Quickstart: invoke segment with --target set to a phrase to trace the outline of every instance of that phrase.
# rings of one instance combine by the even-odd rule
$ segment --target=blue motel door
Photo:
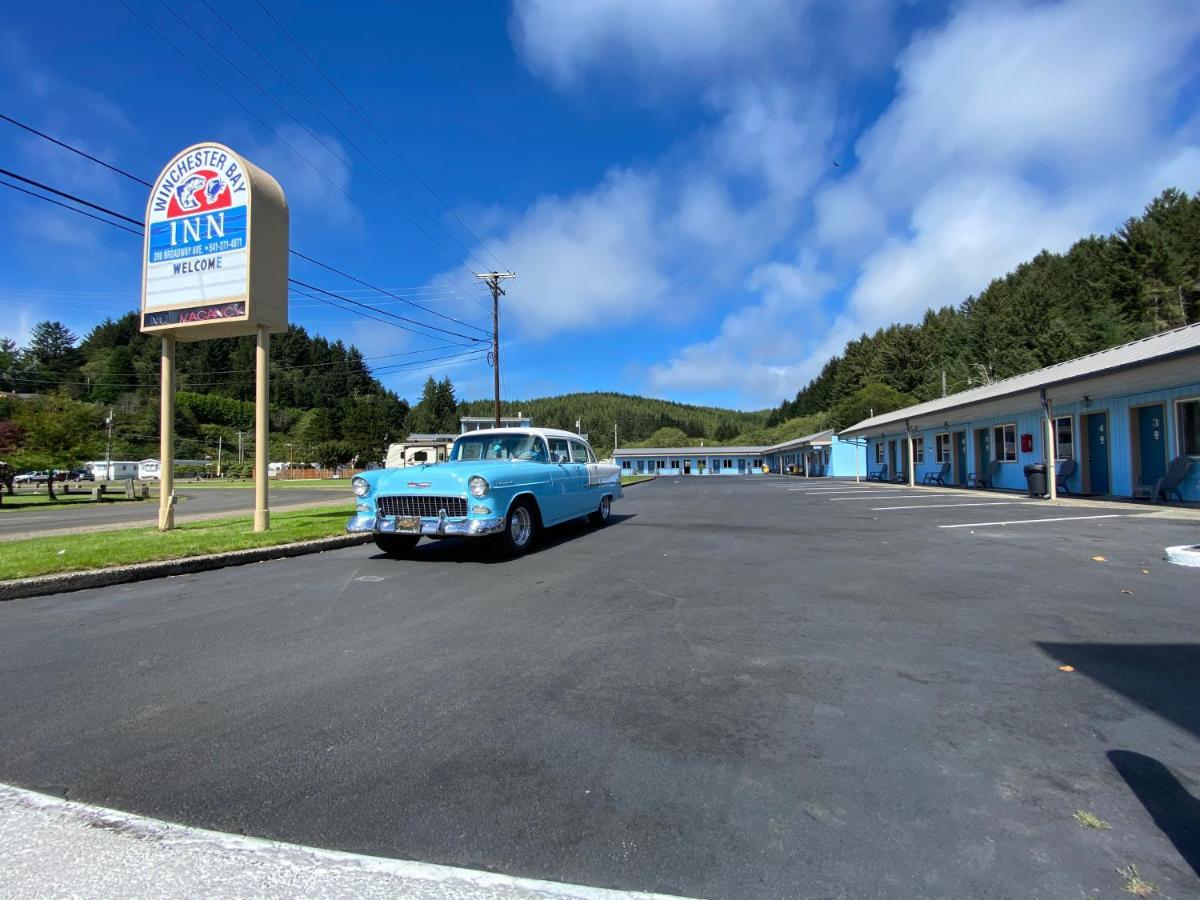
[[[1165,433],[1163,407],[1159,405],[1138,408],[1139,458],[1138,484],[1153,486],[1166,474],[1166,462]]]
[[[1110,493],[1109,472],[1109,452],[1106,413],[1088,415],[1088,458],[1090,481],[1090,492],[1094,494],[1106,494]]]

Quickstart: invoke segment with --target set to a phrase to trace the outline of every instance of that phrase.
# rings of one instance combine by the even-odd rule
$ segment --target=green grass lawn
[[[172,531],[161,533],[155,528],[143,527],[0,542],[0,580],[5,580],[143,562],[189,557],[203,554],[274,545],[343,534],[346,520],[353,514],[352,504],[272,513],[270,531],[253,533],[253,519],[249,516],[184,523]]]
[[[65,506],[86,505],[95,505],[91,498],[89,490],[65,494],[58,491],[56,499],[51,500],[46,493],[19,493],[10,497],[5,491],[0,508],[0,513],[25,509],[52,509]],[[106,495],[105,502],[137,502],[126,500],[123,491],[119,493],[114,491]]]
[[[621,475],[621,483],[623,486],[651,480],[656,476],[650,475]]]

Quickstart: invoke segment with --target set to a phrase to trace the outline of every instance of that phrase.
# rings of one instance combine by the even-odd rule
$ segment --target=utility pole
[[[615,452],[618,446],[618,426],[616,420],[614,420],[614,442],[613,447]]]
[[[218,452],[217,469],[216,474],[219,479],[222,473],[222,449],[223,435],[218,435]]]
[[[105,481],[111,480],[111,456],[112,434],[114,411],[111,407],[110,411],[106,419],[107,431],[106,459],[105,464]]]
[[[239,430],[237,433],[238,443],[238,462],[240,463],[244,462],[243,447],[242,441],[244,432]]]
[[[947,378],[946,371],[943,369],[941,373],[942,381],[942,396],[943,398],[947,396]]]
[[[493,298],[493,337],[492,362],[494,373],[494,399],[495,405],[494,424],[497,428],[501,427],[500,375],[499,325],[498,304],[499,296],[506,293],[500,286],[501,279],[516,278],[516,273],[511,271],[505,272],[492,271],[487,273],[475,273],[475,277],[485,283],[491,291]]]

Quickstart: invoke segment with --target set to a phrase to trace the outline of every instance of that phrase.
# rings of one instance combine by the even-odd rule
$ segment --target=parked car
[[[502,428],[469,432],[456,439],[446,462],[364,472],[351,481],[357,500],[356,514],[347,524],[347,531],[373,533],[378,547],[390,555],[400,555],[414,548],[422,536],[479,538],[493,536],[510,555],[528,551],[541,528],[586,517],[599,526],[609,522],[612,501],[623,497],[619,466],[599,463],[587,440],[571,432],[540,428]]]
[[[79,469],[73,469],[68,472],[64,480],[70,480],[75,482],[90,481],[95,481],[94,473],[90,469],[83,468]]]
[[[48,473],[41,471],[32,471],[17,474],[13,479],[15,484],[38,484],[45,483],[48,479]]]

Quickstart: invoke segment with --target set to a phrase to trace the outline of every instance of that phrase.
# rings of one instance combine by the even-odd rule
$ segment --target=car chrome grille
[[[386,516],[402,516],[437,517],[443,509],[448,517],[467,517],[467,500],[462,497],[444,496],[402,495],[400,496],[381,496],[377,498],[377,507],[380,514]]]

